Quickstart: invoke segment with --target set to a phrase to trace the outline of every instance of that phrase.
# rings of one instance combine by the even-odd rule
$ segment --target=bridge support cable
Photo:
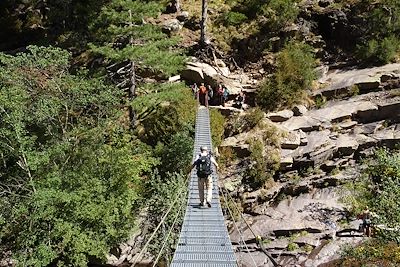
[[[236,230],[239,235],[240,240],[239,241],[239,246],[241,249],[242,250],[243,248],[243,246],[250,257],[252,261],[254,267],[257,267],[257,263],[256,263],[254,258],[251,254],[246,242],[244,239],[243,234],[236,222],[234,214],[229,206],[228,201],[228,197],[225,196],[230,194],[229,193],[229,192],[224,193],[224,190],[220,189],[222,195],[227,209],[230,217],[231,217],[233,223]],[[236,205],[231,198],[231,200],[237,211],[239,211]],[[240,261],[238,263],[239,266],[241,266]],[[242,258],[242,256],[239,257]]]
[[[157,264],[163,252],[166,245],[167,244],[172,232],[173,231],[178,220],[179,216],[183,210],[183,205],[181,205],[181,206],[177,212],[176,213],[173,223],[170,228],[168,232],[166,237],[164,237],[164,241],[160,250],[156,258],[153,263],[153,266],[151,267],[156,267]]]
[[[198,192],[198,179],[195,170],[192,170],[190,177],[189,188],[188,202],[182,227],[177,247],[170,267],[237,267],[236,259],[225,223],[220,204],[218,191],[218,178],[214,165],[212,177],[213,179],[213,195],[211,203],[212,208],[204,208],[199,206],[200,200]],[[209,117],[209,113],[207,108],[200,106],[197,113],[195,140],[193,155],[193,160],[200,152],[200,146],[212,147]]]
[[[255,234],[255,233],[244,217],[242,212],[240,212],[240,211],[236,205],[237,204],[234,204],[234,206],[236,210],[241,216],[242,220],[244,221],[246,225],[253,235],[258,244],[258,245],[263,252],[268,258],[270,260],[274,267],[280,267],[281,265],[277,263],[273,257],[267,252],[263,245],[261,236]],[[228,196],[232,202],[233,203],[235,203],[233,199],[231,195],[230,195],[228,191],[227,194]]]
[[[165,222],[167,217],[170,213],[172,209],[183,195],[184,192],[185,194],[185,188],[182,188],[176,195],[174,200],[173,200],[169,206],[167,211],[164,214],[159,223],[156,227],[151,235],[147,241],[134,261],[131,265],[131,267],[134,267],[142,258],[142,257],[153,239],[160,228]],[[186,179],[186,184],[188,181],[188,179]],[[180,213],[180,210],[177,212]]]

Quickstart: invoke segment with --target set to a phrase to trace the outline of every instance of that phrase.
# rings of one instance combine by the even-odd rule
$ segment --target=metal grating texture
[[[178,244],[170,267],[237,267],[235,256],[225,224],[219,200],[218,187],[217,181],[218,179],[215,169],[213,165],[213,196],[211,204],[211,208],[206,207],[202,209],[198,206],[200,202],[198,192],[198,188],[196,170],[193,170],[190,177],[188,203],[182,227]],[[200,152],[200,147],[204,145],[210,148],[212,147],[211,138],[209,116],[209,112],[207,108],[200,106],[197,112],[195,140],[193,155],[193,160]]]

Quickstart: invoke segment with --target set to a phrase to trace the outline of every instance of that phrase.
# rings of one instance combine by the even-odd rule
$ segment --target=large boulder
[[[173,32],[176,32],[182,29],[183,25],[178,19],[171,19],[166,21],[165,21],[162,26],[162,31],[165,33],[169,34]]]
[[[299,132],[294,131],[292,132],[287,133],[286,137],[282,139],[281,144],[281,148],[286,149],[295,149],[300,146],[301,137]]]
[[[225,148],[229,148],[233,150],[238,157],[242,158],[246,157],[250,155],[249,144],[246,143],[244,138],[241,137],[243,136],[238,135],[240,136],[235,136],[227,138],[222,142],[220,146],[221,150]]]
[[[241,79],[236,79],[233,75],[231,76],[228,68],[223,65],[221,61],[217,61],[218,65],[215,67],[205,63],[197,62],[188,62],[185,69],[181,73],[181,78],[189,82],[194,82],[198,84],[203,83],[216,87],[219,83],[223,83],[229,90],[230,94],[237,95],[243,88],[241,83]]]

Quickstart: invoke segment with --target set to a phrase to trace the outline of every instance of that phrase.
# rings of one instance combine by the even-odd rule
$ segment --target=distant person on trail
[[[222,101],[223,99],[222,106],[225,106],[225,104],[228,99],[229,93],[230,95],[228,88],[225,86],[223,86],[223,91],[224,89],[223,94],[223,96]]]
[[[362,224],[363,234],[369,237],[371,234],[371,213],[369,210],[368,205],[362,212],[362,213],[358,215],[358,219],[360,219],[362,220]]]
[[[213,163],[218,170],[218,165],[215,159],[209,152],[207,146],[202,146],[200,149],[200,154],[196,158],[191,167],[192,170],[195,166],[197,168],[198,184],[199,189],[200,207],[202,207],[206,204],[204,203],[205,198],[204,189],[206,189],[206,203],[210,209],[211,205],[213,184],[211,173],[212,174],[212,165]]]
[[[243,91],[240,91],[239,95],[236,97],[235,102],[235,107],[241,109],[242,109],[245,101],[245,95]]]
[[[205,83],[201,83],[200,87],[199,88],[199,101],[201,105],[208,107],[208,94],[207,89],[204,84]]]
[[[198,98],[197,97],[197,94],[199,89],[197,85],[197,83],[194,83],[191,87],[194,99]]]
[[[211,102],[213,102],[214,94],[213,87],[212,89],[211,85],[208,85],[207,88],[209,102],[213,103]]]
[[[222,84],[219,84],[217,88],[217,92],[218,102],[217,104],[223,106],[224,104],[224,88]]]

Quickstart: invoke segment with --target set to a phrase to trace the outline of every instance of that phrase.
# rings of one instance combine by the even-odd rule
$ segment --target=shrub
[[[393,60],[400,49],[400,39],[398,34],[400,30],[400,18],[398,15],[400,11],[400,6],[399,1],[393,0],[384,0],[380,1],[358,1],[352,8],[356,11],[355,15],[362,19],[360,20],[363,33],[362,31],[361,37],[357,40],[356,55],[359,59],[369,61],[367,62],[382,64],[387,63]]]
[[[364,60],[375,63],[385,64],[390,62],[395,59],[400,48],[400,39],[393,35],[392,35],[379,40],[373,39],[368,41],[366,44],[357,46],[357,53],[358,57]]]
[[[224,24],[227,26],[231,25],[235,26],[240,24],[247,20],[247,16],[245,14],[238,12],[228,11],[224,16]]]
[[[210,125],[211,131],[212,143],[214,147],[218,147],[221,143],[223,138],[224,131],[225,119],[223,115],[217,110],[215,109],[211,109],[210,112]]]
[[[299,249],[299,248],[298,244],[297,244],[293,242],[292,242],[288,244],[287,249],[289,251],[294,251],[298,249]]]
[[[256,98],[257,104],[267,110],[272,110],[281,107],[289,107],[296,103],[300,102],[304,98],[305,90],[309,89],[315,76],[314,70],[315,62],[311,47],[302,43],[290,42],[279,54],[277,58],[277,67],[276,71],[272,77],[264,81],[261,85]]]
[[[354,248],[350,247],[345,248],[342,254],[343,259],[340,266],[399,266],[400,262],[400,246],[393,242],[387,242],[375,239],[367,241],[360,245]]]
[[[258,125],[260,121],[264,118],[264,113],[260,108],[256,107],[249,110],[247,112],[243,117],[243,123],[242,123],[244,130],[243,128],[244,131],[249,130],[253,128],[257,125]]]
[[[227,166],[230,162],[234,161],[237,157],[237,156],[234,150],[230,147],[220,147],[219,152],[219,156],[218,161],[221,166]]]
[[[250,153],[249,162],[246,168],[245,173],[245,180],[251,187],[256,188],[262,187],[269,180],[273,178],[273,176],[280,166],[280,158],[279,151],[276,147],[272,146],[268,142],[265,138],[265,133],[262,139],[256,138],[252,138],[248,140]]]
[[[349,185],[350,193],[344,199],[345,202],[351,205],[353,212],[357,214],[367,206],[376,216],[372,219],[375,223],[384,225],[384,229],[392,229],[390,230],[382,230],[377,233],[379,237],[384,240],[393,241],[400,243],[400,204],[398,200],[400,197],[400,152],[397,151],[393,152],[383,149],[376,151],[374,159],[370,160],[368,168],[364,172],[363,176],[356,182]]]

